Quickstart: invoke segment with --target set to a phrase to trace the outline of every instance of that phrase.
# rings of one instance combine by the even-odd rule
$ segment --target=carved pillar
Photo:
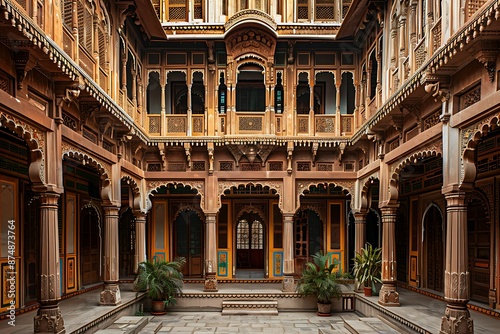
[[[218,291],[218,285],[216,276],[217,262],[217,254],[216,221],[216,213],[207,213],[206,216],[205,229],[206,227],[205,235],[206,233],[205,242],[205,252],[206,256],[205,263],[205,278],[204,291]]]
[[[337,77],[335,81],[336,91],[336,106],[335,115],[336,113],[335,122],[335,129],[336,135],[341,135],[341,109],[340,111],[341,105],[341,90],[342,76],[340,76],[337,80]]]
[[[61,295],[60,286],[60,277],[58,223],[58,200],[60,195],[55,193],[42,193],[40,196],[40,210],[41,214],[40,235],[40,250],[41,254],[40,279],[40,306],[34,319],[34,333],[65,333],[64,321],[61,314],[58,304]]]
[[[293,274],[294,272],[293,234],[293,213],[283,213],[283,236],[284,258],[284,276],[282,290],[284,292],[294,292],[295,290]]]
[[[167,94],[166,90],[169,88],[168,83],[168,76],[165,80],[165,84],[161,84],[161,99],[160,103],[161,107],[160,118],[160,127],[161,127],[160,131],[162,136],[165,136],[167,132],[166,125],[166,94]]]
[[[355,236],[354,249],[355,253],[360,253],[366,242],[366,212],[360,213],[362,212],[356,212],[358,213],[354,213],[355,223]],[[359,287],[358,283],[356,282],[357,287],[362,289],[362,287]]]
[[[187,132],[187,136],[190,136],[192,133],[192,88],[192,84],[188,84],[187,97]]]
[[[379,296],[379,304],[386,306],[400,306],[399,299],[399,295],[396,289],[397,270],[396,266],[395,227],[397,206],[387,207],[381,208],[382,214],[383,231],[382,240],[382,282],[383,284]]]
[[[132,99],[132,103],[136,108],[137,106],[137,71],[134,69],[133,68],[131,72],[132,74],[132,78],[134,78],[132,81],[132,88],[131,86],[132,93],[131,91]]]
[[[119,275],[119,248],[118,225],[119,217],[118,212],[118,208],[114,206],[104,207],[105,215],[105,229],[104,233],[105,237],[104,244],[104,281],[105,285],[103,290],[100,295],[100,305],[118,305],[121,301],[121,297],[118,283]]]
[[[465,200],[465,192],[453,191],[444,194],[447,202],[446,213],[447,217],[446,240],[446,251],[444,296],[447,303],[445,314],[442,318],[440,333],[473,333],[473,321],[467,308],[467,304],[469,299],[469,282],[468,261],[467,217],[467,206]]]
[[[135,223],[135,244],[134,267],[134,272],[137,272],[138,264],[145,261],[147,257],[146,254],[146,214],[140,212],[135,213]]]

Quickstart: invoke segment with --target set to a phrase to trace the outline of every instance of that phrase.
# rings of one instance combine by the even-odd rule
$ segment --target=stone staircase
[[[94,333],[99,334],[115,334],[119,333],[124,334],[131,334],[144,333],[143,329],[147,326],[149,322],[153,317],[145,316],[123,316],[114,321],[113,323],[104,329],[99,330]]]
[[[350,333],[357,334],[372,334],[376,333],[383,334],[392,334],[411,333],[408,331],[404,331],[396,330],[391,324],[380,318],[366,317],[361,317],[357,319],[344,319],[344,326]]]
[[[278,315],[278,300],[222,300],[222,315]]]

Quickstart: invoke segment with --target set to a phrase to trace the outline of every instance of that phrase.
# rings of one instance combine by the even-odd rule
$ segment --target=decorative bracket
[[[490,82],[493,82],[495,78],[496,66],[496,60],[499,54],[499,53],[498,49],[494,50],[482,50],[478,51],[475,55],[475,57],[479,62],[483,64],[486,69],[487,70]]]
[[[13,57],[15,61],[16,74],[17,78],[17,88],[18,90],[22,89],[22,84],[28,72],[36,66],[36,62],[32,58],[29,51],[25,50],[15,52]]]
[[[293,170],[292,165],[293,157],[294,143],[292,142],[288,142],[287,147],[287,173],[290,174],[291,174]]]
[[[209,160],[209,169],[208,171],[209,175],[213,175],[214,169],[214,144],[212,141],[211,143],[207,143],[207,147]]]
[[[319,148],[319,143],[317,142],[313,142],[312,147],[312,165],[315,166],[315,161],[317,154],[317,152]]]
[[[191,159],[191,149],[192,151],[191,144],[189,143],[184,143],[184,148],[187,160],[189,170],[190,169],[191,169],[192,164]]]

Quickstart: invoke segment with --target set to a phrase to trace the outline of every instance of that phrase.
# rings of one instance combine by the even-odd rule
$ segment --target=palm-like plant
[[[181,269],[186,262],[184,258],[178,258],[173,261],[169,262],[162,260],[144,261],[139,264],[138,275],[136,279],[136,284],[138,288],[146,289],[146,295],[154,301],[164,301],[165,305],[171,305],[176,303],[175,295],[181,292],[183,284],[183,276]]]
[[[319,303],[325,304],[329,304],[332,297],[339,297],[341,293],[340,287],[336,282],[336,275],[333,271],[336,266],[337,265],[333,263],[329,265],[328,264],[329,257],[319,252],[312,256],[314,262],[309,262],[307,263],[297,286],[297,291],[304,296],[315,295]]]
[[[370,243],[366,243],[365,247],[361,249],[361,251],[355,255],[354,262],[354,266],[353,273],[359,284],[367,287],[371,287],[374,293],[376,290],[375,283],[382,283],[380,276],[381,276],[382,252],[381,248],[374,248]]]

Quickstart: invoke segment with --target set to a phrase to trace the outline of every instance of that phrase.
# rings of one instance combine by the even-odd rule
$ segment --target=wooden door
[[[470,274],[470,285],[471,299],[478,301],[487,303],[489,301],[490,275],[490,224],[485,213],[485,208],[479,199],[473,199],[468,205],[467,219],[468,233],[468,267]]]
[[[425,216],[424,226],[425,230],[427,269],[427,288],[437,291],[442,292],[444,287],[444,260],[443,225],[441,213],[436,206],[431,206]]]
[[[174,257],[184,257],[186,260],[186,265],[184,266],[182,271],[185,277],[201,277],[203,273],[203,223],[200,217],[193,210],[187,210],[181,212],[177,217],[174,224],[173,242],[174,244]]]
[[[81,283],[81,287],[99,282],[100,280],[99,270],[100,266],[100,254],[101,234],[99,226],[100,225],[99,216],[94,207],[87,207],[82,210],[80,225],[80,263]]]
[[[245,213],[239,219],[236,230],[237,239],[236,246],[237,252],[236,259],[237,269],[264,269],[264,225],[260,220],[258,215],[254,213]]]

